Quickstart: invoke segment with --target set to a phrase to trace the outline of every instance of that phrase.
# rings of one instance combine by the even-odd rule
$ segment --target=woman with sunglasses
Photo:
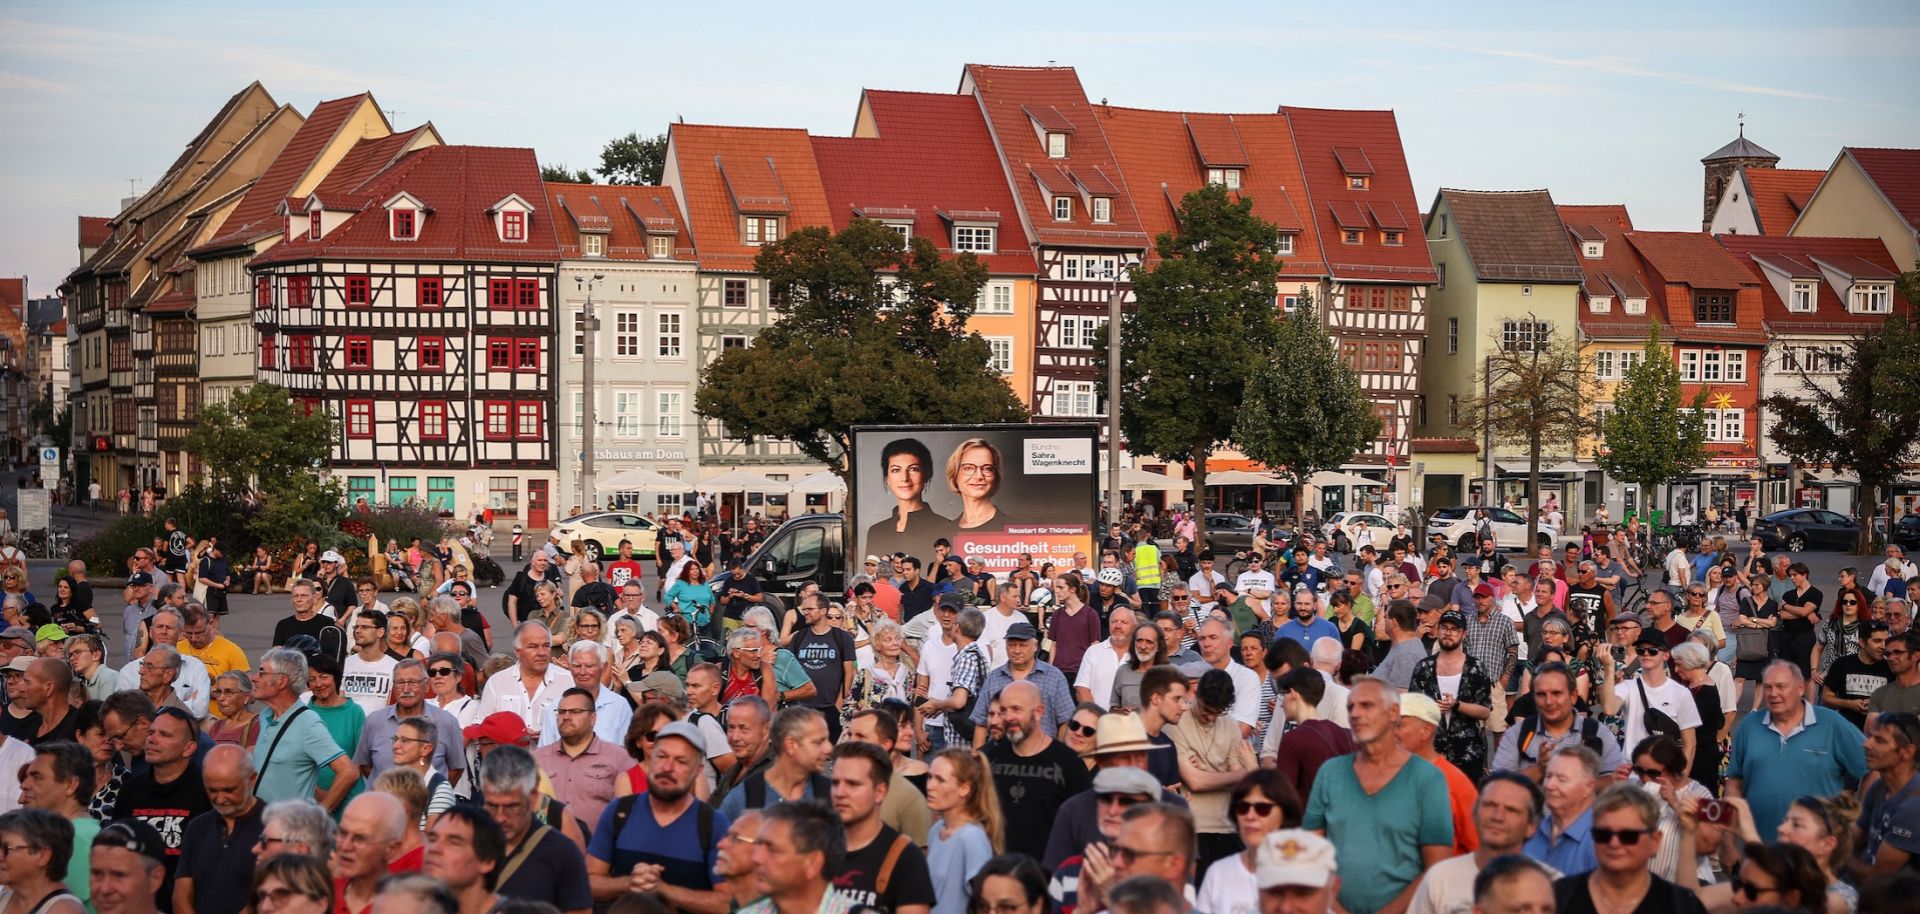
[[[1637,784],[1618,783],[1601,792],[1592,803],[1590,833],[1597,867],[1584,875],[1569,877],[1555,886],[1560,910],[1612,912],[1654,911],[1704,914],[1705,908],[1693,892],[1658,876],[1649,869],[1660,843],[1657,837],[1661,802]]]
[[[1835,610],[1829,619],[1818,627],[1811,662],[1814,673],[1810,680],[1817,686],[1824,685],[1824,678],[1834,661],[1858,652],[1863,622],[1867,616],[1866,598],[1856,591],[1843,589],[1837,597]]]
[[[214,743],[234,743],[252,753],[263,725],[259,715],[249,707],[253,687],[251,678],[246,671],[230,670],[220,675],[214,682],[210,697],[221,714],[207,722],[206,735]]]
[[[1097,703],[1085,702],[1078,705],[1068,719],[1061,726],[1058,738],[1085,761],[1090,770],[1096,759],[1087,754],[1094,751],[1098,721],[1104,712]]]
[[[0,914],[86,914],[87,910],[79,898],[63,883],[74,848],[75,830],[72,821],[43,809],[25,808],[0,814],[0,879],[11,891]]]
[[[253,876],[252,909],[259,914],[333,914],[333,881],[326,862],[318,858],[301,854],[279,853],[259,861]]]
[[[1729,880],[1729,901],[1741,907],[1760,906],[1817,914],[1828,914],[1833,909],[1829,883],[1813,854],[1800,847],[1788,844],[1770,845],[1754,842],[1746,845],[1740,868]]]
[[[1841,876],[1851,867],[1858,806],[1848,794],[1828,798],[1804,796],[1790,804],[1769,848],[1794,847],[1807,852],[1825,880],[1825,904],[1801,904],[1803,909],[1830,914],[1850,914],[1859,903],[1859,891]],[[1740,874],[1742,885],[1746,885],[1745,849],[1762,844],[1750,808],[1745,798],[1729,797],[1720,801],[1734,808],[1734,823],[1720,849],[1720,863],[1725,871]],[[1727,884],[1700,887],[1700,898],[1713,910],[1728,910],[1737,904],[1761,904],[1778,903],[1764,891],[1757,897],[1743,898]],[[1757,888],[1775,883],[1761,876],[1752,883]],[[1698,813],[1691,809],[1682,811],[1682,817]]]
[[[1723,625],[1715,606],[1715,602],[1723,588],[1723,573],[1717,564],[1709,570],[1709,582],[1705,585],[1695,584],[1688,590],[1684,607],[1675,615],[1674,622],[1691,632],[1705,632],[1714,639],[1712,649],[1717,652],[1726,639]]]
[[[1304,804],[1287,778],[1274,769],[1254,769],[1230,793],[1229,814],[1246,849],[1216,861],[1208,867],[1198,893],[1195,908],[1202,914],[1258,914],[1260,891],[1255,878],[1256,856],[1268,835],[1282,829],[1297,828],[1304,812]]]
[[[427,659],[427,670],[430,699],[433,705],[453,715],[464,728],[478,723],[480,719],[480,703],[478,698],[464,693],[461,687],[463,662],[458,655],[449,653],[434,653]]]

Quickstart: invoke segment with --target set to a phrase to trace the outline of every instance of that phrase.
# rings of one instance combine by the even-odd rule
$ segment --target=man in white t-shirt
[[[385,615],[377,610],[356,608],[350,634],[355,649],[344,658],[339,686],[340,693],[355,702],[369,717],[385,708],[390,702],[394,670],[398,660],[385,652],[386,632]]]
[[[1522,855],[1524,842],[1536,832],[1543,813],[1544,795],[1540,787],[1517,773],[1504,771],[1491,773],[1483,782],[1472,812],[1480,846],[1473,852],[1450,858],[1432,866],[1418,884],[1409,909],[1413,914],[1449,914],[1474,910],[1474,885],[1481,870],[1498,857],[1512,857],[1516,879],[1521,877],[1522,871],[1531,868],[1550,899],[1550,882],[1559,874]]]
[[[1235,692],[1235,700],[1229,714],[1238,724],[1243,739],[1251,734],[1259,724],[1261,676],[1250,669],[1233,661],[1231,652],[1234,642],[1234,635],[1230,626],[1218,619],[1210,619],[1200,627],[1198,642],[1202,662],[1185,664],[1181,669],[1191,679],[1196,680],[1209,669],[1225,670],[1232,678]]]
[[[1015,623],[1029,621],[1019,606],[1019,586],[1011,581],[999,584],[995,592],[995,604],[982,612],[986,621],[979,643],[986,657],[988,670],[1007,663],[1005,644],[1006,631]]]
[[[1259,556],[1250,554],[1247,559],[1248,565],[1247,569],[1239,574],[1232,588],[1235,593],[1246,593],[1251,587],[1260,586],[1270,591],[1277,589],[1274,575],[1263,567],[1263,561]]]
[[[1119,606],[1114,609],[1108,619],[1110,636],[1108,640],[1088,647],[1083,656],[1080,668],[1072,684],[1076,702],[1091,702],[1103,708],[1110,707],[1114,679],[1120,666],[1126,662],[1136,621],[1135,615],[1129,607]]]
[[[1683,590],[1691,584],[1692,572],[1692,562],[1683,547],[1676,545],[1667,555],[1664,562],[1667,586]]]
[[[931,614],[938,621],[935,636],[926,638],[920,646],[920,658],[915,673],[916,692],[932,702],[946,699],[950,693],[949,683],[953,661],[960,647],[953,629],[959,608],[959,600],[946,600],[947,595],[942,595]],[[928,731],[944,729],[945,715],[939,714],[926,719],[925,724]]]
[[[1613,691],[1614,701],[1608,703],[1607,713],[1618,713],[1625,721],[1623,748],[1635,746],[1652,732],[1647,723],[1649,705],[1663,713],[1681,728],[1680,740],[1689,760],[1694,757],[1696,730],[1702,724],[1691,692],[1685,685],[1669,677],[1670,649],[1663,634],[1650,629],[1643,632],[1634,645],[1640,667],[1640,676],[1616,683]]]
[[[1222,589],[1227,584],[1224,576],[1215,570],[1215,560],[1211,551],[1202,551],[1198,559],[1198,571],[1188,579],[1189,590],[1197,602],[1211,602],[1216,589]]]

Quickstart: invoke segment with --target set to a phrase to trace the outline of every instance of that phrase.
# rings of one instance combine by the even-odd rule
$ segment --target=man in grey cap
[[[678,720],[661,727],[647,760],[648,792],[618,798],[599,819],[588,847],[587,869],[595,901],[609,902],[631,891],[656,893],[673,908],[683,910],[725,909],[727,899],[715,890],[711,877],[721,837],[727,834],[731,821],[693,796],[694,780],[703,776],[706,754],[705,738],[696,725]]]
[[[1057,734],[1062,726],[1071,716],[1076,706],[1069,681],[1065,674],[1045,661],[1037,659],[1038,633],[1034,626],[1024,622],[1011,625],[1006,634],[1007,663],[988,672],[985,676],[972,715],[974,725],[973,746],[979,748],[985,745],[987,715],[990,703],[1006,687],[1018,681],[1030,682],[1039,690],[1043,706],[1042,722],[1047,734]]]
[[[1086,847],[1101,846],[1103,851],[1110,854],[1112,845],[1120,836],[1125,811],[1133,806],[1153,801],[1161,795],[1162,789],[1153,776],[1141,768],[1116,766],[1102,769],[1094,776],[1091,788],[1083,794],[1091,801],[1087,805],[1093,812],[1093,826],[1098,836],[1065,849],[1066,855],[1050,868],[1054,875],[1051,885],[1056,906],[1079,906],[1077,887],[1084,867]]]
[[[638,680],[629,683],[626,690],[642,703],[651,702],[660,702],[668,704],[678,709],[683,708],[685,703],[685,691],[680,679],[668,670],[658,670]]]

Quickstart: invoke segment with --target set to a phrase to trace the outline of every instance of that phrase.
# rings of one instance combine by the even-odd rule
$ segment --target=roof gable
[[[693,245],[673,194],[669,188],[649,185],[599,185],[547,182],[544,187],[558,232],[557,242],[563,259],[584,257],[579,232],[605,235],[602,257],[611,260],[645,261],[654,259],[650,235],[670,236],[673,240],[674,260],[691,259]]]
[[[811,143],[805,131],[798,129],[675,124],[669,127],[669,165],[664,183],[676,192],[691,230],[691,239],[703,265],[716,269],[750,270],[760,247],[744,243],[737,199],[780,195],[785,207],[789,233],[802,227],[832,225]]]
[[[1583,283],[1586,276],[1547,190],[1485,191],[1442,189],[1438,195],[1447,202],[1453,221],[1480,280],[1498,282]]]
[[[1741,169],[1750,202],[1761,235],[1786,235],[1825,175],[1825,171],[1809,169]]]
[[[1581,257],[1580,264],[1585,274],[1578,319],[1582,332],[1592,337],[1610,339],[1644,339],[1651,322],[1658,321],[1664,327],[1670,324],[1663,298],[1652,295],[1642,265],[1625,238],[1634,227],[1626,207],[1621,205],[1559,205],[1556,209],[1570,236],[1582,243],[1596,241],[1602,243],[1602,256],[1598,258]],[[1597,314],[1591,306],[1593,298],[1610,298],[1607,311]],[[1644,309],[1641,314],[1629,314],[1626,309],[1627,299],[1639,299]]]
[[[282,232],[280,209],[283,199],[294,193],[302,181],[309,178],[322,157],[341,139],[339,132],[363,105],[371,106],[383,130],[388,130],[384,115],[373,102],[368,93],[318,103],[292,138],[207,242],[189,253],[210,253],[246,245]]]
[[[1851,157],[1910,228],[1920,233],[1920,149],[1872,148],[1848,147],[1842,154]]]
[[[1313,217],[1320,220],[1318,236],[1329,274],[1336,279],[1354,281],[1430,283],[1437,281],[1427,246],[1416,238],[1406,238],[1410,222],[1404,214],[1419,212],[1394,112],[1283,107],[1293,138]],[[1342,244],[1343,230],[1362,230],[1361,244]],[[1385,245],[1379,233],[1401,231],[1402,244]],[[1351,188],[1349,176],[1366,176],[1366,189]]]
[[[1771,332],[1856,332],[1882,326],[1888,316],[1851,313],[1834,280],[1846,276],[1875,281],[1891,281],[1899,272],[1884,243],[1878,238],[1799,237],[1728,235],[1715,239],[1761,281],[1764,318]],[[1813,313],[1791,311],[1783,297],[1793,280],[1818,282]],[[1910,314],[1912,303],[1906,302],[1895,289],[1892,299],[1894,314]]]

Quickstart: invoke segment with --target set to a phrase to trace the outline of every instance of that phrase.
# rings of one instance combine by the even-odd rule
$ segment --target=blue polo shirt
[[[1564,829],[1557,838],[1552,836],[1551,814],[1543,818],[1535,834],[1524,843],[1522,852],[1525,856],[1545,864],[1566,876],[1576,876],[1593,870],[1598,866],[1591,834],[1593,814],[1590,806]]]
[[[1741,780],[1741,794],[1748,800],[1759,835],[1773,835],[1795,798],[1808,795],[1835,796],[1865,776],[1864,734],[1838,713],[1818,713],[1812,703],[1804,703],[1805,715],[1799,728],[1782,735],[1765,711],[1749,714],[1735,730],[1726,777]]]
[[[1304,625],[1295,618],[1289,619],[1277,627],[1275,636],[1291,639],[1310,649],[1315,641],[1325,636],[1340,641],[1340,633],[1336,626],[1324,618],[1315,616],[1310,623]]]

